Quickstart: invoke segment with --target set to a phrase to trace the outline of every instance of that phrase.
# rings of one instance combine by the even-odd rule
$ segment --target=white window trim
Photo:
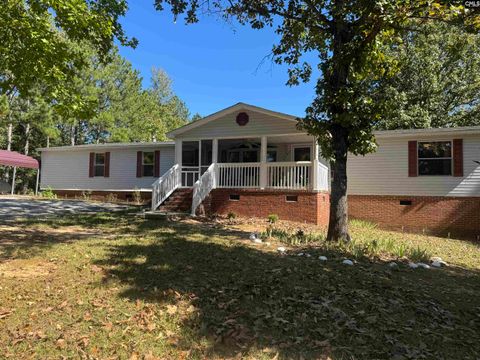
[[[417,143],[417,176],[421,177],[425,176],[426,177],[439,176],[448,177],[452,177],[453,175],[454,168],[453,149],[453,140],[440,140],[434,139],[436,140],[418,140]],[[420,160],[451,160],[451,170],[450,168],[451,173],[448,175],[430,175],[420,174],[419,169],[419,164]],[[450,143],[451,155],[450,157],[443,157],[427,158],[423,158],[419,157],[419,152],[420,144],[423,143],[437,143],[435,142],[444,143]]]

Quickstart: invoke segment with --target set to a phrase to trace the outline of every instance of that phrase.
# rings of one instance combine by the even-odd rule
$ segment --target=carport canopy
[[[28,168],[39,169],[39,162],[35,159],[31,157],[16,152],[4,150],[0,150],[0,165]]]
[[[35,189],[35,194],[39,193],[38,192],[39,172],[39,162],[35,159],[26,155],[20,154],[21,153],[5,150],[0,150],[0,165],[9,166],[14,166],[11,189],[11,194],[14,194],[15,181],[16,173],[16,168],[19,167],[37,169],[37,173]]]

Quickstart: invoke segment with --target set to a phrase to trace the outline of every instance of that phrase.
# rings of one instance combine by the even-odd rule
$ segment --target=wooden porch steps
[[[179,188],[174,191],[157,210],[158,212],[171,213],[189,213],[192,205],[193,190],[190,188]]]

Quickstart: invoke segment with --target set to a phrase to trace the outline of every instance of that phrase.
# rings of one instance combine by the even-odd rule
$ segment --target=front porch
[[[281,204],[286,212],[299,214],[306,205],[312,213],[296,219],[308,218],[318,220],[319,208],[324,199],[318,199],[317,195],[329,190],[329,169],[325,160],[321,157],[316,139],[297,128],[298,121],[295,117],[242,103],[230,107],[168,133],[170,137],[175,140],[175,165],[152,185],[152,210],[156,209],[178,188],[191,189],[191,215],[196,214],[197,209],[211,193],[209,200],[217,199],[217,208],[225,209],[229,206],[219,206],[218,201],[225,202],[224,197],[228,193],[229,201],[236,202],[235,196],[243,200],[235,204],[236,211],[254,214],[254,207],[261,199],[264,204],[263,211],[273,211],[279,207],[269,208],[270,204]],[[290,201],[296,197],[298,201]]]
[[[181,187],[193,187],[202,175],[213,165],[214,181],[214,188],[270,189],[303,190],[328,190],[328,168],[319,159],[318,145],[308,136],[303,135],[299,136],[264,136],[257,138],[205,139],[193,141],[176,141],[176,162],[180,167]]]
[[[259,191],[271,195],[274,191],[281,195],[298,191],[305,193],[327,192],[329,185],[329,168],[320,160],[318,146],[311,136],[304,134],[286,136],[282,135],[240,138],[185,140],[176,140],[175,155],[176,165],[156,182],[153,186],[152,199],[152,211],[159,206],[178,188],[192,188],[191,201],[191,213],[195,214],[198,207],[214,189],[230,189]]]

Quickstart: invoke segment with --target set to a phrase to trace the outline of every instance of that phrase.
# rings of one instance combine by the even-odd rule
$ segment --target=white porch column
[[[312,181],[312,185],[311,183],[312,190],[316,191],[320,189],[319,188],[318,181],[319,183],[318,175],[318,171],[319,147],[318,142],[316,137],[313,138],[312,151],[312,177],[311,175]]]
[[[216,137],[212,142],[212,163],[217,163],[218,161],[218,140]]]
[[[217,187],[218,171],[217,162],[218,164],[218,139],[216,138],[214,138],[212,142],[212,162],[214,165],[214,181],[213,188],[215,188]]]
[[[261,140],[261,150],[260,155],[261,153],[260,172],[260,188],[264,190],[267,186],[267,137],[262,135]]]
[[[182,162],[182,140],[175,140],[175,164],[178,164],[181,168]]]

